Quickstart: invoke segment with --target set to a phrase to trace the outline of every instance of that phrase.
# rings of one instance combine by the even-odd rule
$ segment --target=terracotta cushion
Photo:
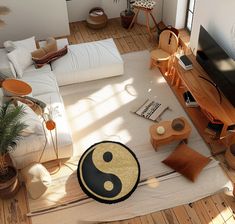
[[[57,49],[57,44],[56,40],[52,37],[51,37],[46,40],[46,44],[45,47],[40,48],[32,52],[31,54],[33,58],[40,58],[46,55],[51,52],[55,52],[59,49]]]
[[[65,47],[57,51],[55,51],[48,53],[44,56],[40,58],[36,58],[32,57],[33,60],[37,68],[39,68],[46,64],[47,64],[65,55],[65,53],[66,55],[68,50],[66,45]]]
[[[203,169],[211,160],[211,159],[204,156],[189,147],[185,144],[180,144],[166,159],[162,161],[162,162],[176,171],[180,173],[190,180],[194,182]]]

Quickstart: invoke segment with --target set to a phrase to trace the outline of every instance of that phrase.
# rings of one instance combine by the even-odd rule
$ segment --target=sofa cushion
[[[8,59],[11,61],[14,66],[15,69],[18,77],[22,77],[25,69],[29,66],[33,64],[32,61],[30,52],[26,49],[22,47],[17,47],[16,49],[7,54]]]
[[[51,52],[53,52],[57,51],[57,43],[55,39],[51,37],[50,39],[49,37],[46,41],[46,45],[45,46],[38,49],[32,52],[31,54],[33,58],[40,58]]]
[[[22,101],[17,101],[18,106],[23,106],[24,108],[25,115],[21,118],[21,122],[25,123],[28,126],[22,131],[22,135],[24,136],[28,136],[32,134],[41,135],[43,135],[44,134],[42,124],[42,122],[38,116],[28,105],[21,102]]]
[[[69,43],[67,39],[68,38],[64,38],[60,39],[57,39],[56,41],[57,45],[57,49],[59,50],[63,48],[68,45],[69,45]],[[41,48],[46,46],[46,41],[41,41],[38,43],[40,47]]]
[[[37,49],[34,35],[33,37],[32,37],[25,39],[17,41],[5,41],[4,44],[3,44],[7,51],[10,52],[19,47],[21,48],[22,47],[28,50],[30,53],[36,50]]]
[[[44,162],[56,159],[56,155],[54,151],[53,146],[52,140],[49,131],[45,129],[45,126],[43,126],[47,137],[47,143],[46,140],[45,135],[32,134],[26,137],[23,137],[19,142],[16,149],[11,154],[14,159],[16,163],[16,168],[20,169],[28,165],[33,162],[39,162],[39,159],[43,151],[45,145],[45,149],[43,155],[40,162]],[[67,158],[73,156],[73,144],[71,132],[70,128],[69,128],[66,115],[62,98],[58,92],[53,92],[55,93],[50,93],[42,95],[37,96],[36,98],[43,101],[47,103],[47,108],[52,106],[53,110],[53,119],[56,123],[57,129],[57,136],[59,152],[59,158]],[[47,112],[47,110],[44,111]],[[53,134],[54,137],[54,131]]]
[[[15,72],[13,64],[10,62],[7,56],[7,52],[3,49],[0,49],[0,73],[1,73],[5,76],[6,76],[10,78],[16,78],[16,72]]]
[[[31,65],[24,70],[23,78],[25,76],[31,75],[30,74],[32,75],[36,73],[42,73],[40,74],[48,72],[49,73],[51,72],[51,68],[49,64],[48,64],[46,65],[41,68],[40,69],[35,67],[35,65]]]
[[[124,74],[123,61],[119,52],[112,38],[104,40],[68,46],[68,52],[66,55],[51,63],[52,70],[55,75],[59,86],[98,79]]]
[[[67,46],[65,46],[65,47],[57,51],[50,52],[43,56],[39,58],[32,57],[32,59],[34,62],[36,67],[39,68],[43,67],[44,65],[52,62],[53,61],[54,61],[63,56],[66,54],[67,54]]]
[[[21,172],[22,177],[25,183],[26,188],[30,195],[32,199],[36,199],[46,192],[47,188],[50,186],[51,182],[51,178],[50,174],[47,170],[42,164],[38,163],[33,163],[28,166],[22,169]]]
[[[180,173],[190,180],[195,181],[198,176],[201,172],[205,166],[207,166],[211,159],[204,156],[189,147],[185,144],[180,144],[166,159],[162,161],[162,162],[176,171]]]
[[[40,95],[42,95],[50,93],[55,93],[59,94],[59,91],[54,74],[51,71],[47,72],[39,71],[41,72],[35,72],[34,71],[30,72],[24,73],[24,77],[23,75],[22,79],[23,80],[31,85],[32,89],[32,94],[34,97]]]

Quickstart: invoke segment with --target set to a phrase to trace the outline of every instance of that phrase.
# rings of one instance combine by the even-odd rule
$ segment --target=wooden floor
[[[71,34],[68,39],[71,44],[73,44],[94,41],[109,38],[113,38],[121,54],[148,49],[152,49],[156,44],[156,40],[149,41],[149,36],[146,31],[146,26],[135,25],[130,32],[125,29],[121,27],[119,19],[110,19],[105,29],[97,30],[93,30],[88,28],[85,21],[72,23],[70,25]]]
[[[235,224],[234,211],[235,213],[235,202],[233,197],[225,195],[223,192],[203,199],[193,203],[157,212],[132,219],[123,221],[112,222],[118,224],[193,224]],[[70,43],[74,44],[79,43],[93,41],[108,38],[113,38],[121,54],[130,52],[148,49],[149,50],[156,46],[156,40],[150,42],[148,35],[144,26],[135,26],[129,33],[121,27],[118,19],[111,19],[106,29],[94,31],[87,28],[85,22],[78,22],[70,24],[71,34],[68,38]],[[0,224],[30,224],[31,220],[26,216],[27,210],[27,205],[25,188],[23,186],[16,197],[10,200],[0,200]],[[231,180],[235,183],[235,171],[229,169],[224,160],[224,156],[221,155],[216,157],[219,159],[224,170]],[[180,32],[186,42],[189,40],[188,34],[184,31]]]

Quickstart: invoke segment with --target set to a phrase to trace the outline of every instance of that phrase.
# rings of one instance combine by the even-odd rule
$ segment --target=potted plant
[[[128,29],[135,15],[134,10],[133,12],[131,4],[132,2],[131,0],[127,0],[127,6],[126,10],[122,11],[120,14],[121,19],[121,23],[124,28]],[[121,0],[112,0],[116,3],[120,1]]]
[[[28,126],[21,122],[20,120],[25,113],[23,106],[15,106],[9,102],[0,107],[0,198],[9,198],[13,196],[18,192],[20,185],[18,177],[18,171],[13,165],[10,158],[9,153],[16,148],[17,144],[21,137],[22,130]]]

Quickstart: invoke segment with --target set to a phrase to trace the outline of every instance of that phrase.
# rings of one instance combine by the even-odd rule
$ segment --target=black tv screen
[[[224,95],[231,103],[235,108],[235,61],[230,57],[228,55],[216,42],[205,29],[202,25],[200,29],[198,44],[198,48],[196,58],[199,63],[207,73],[212,80],[214,82]]]

